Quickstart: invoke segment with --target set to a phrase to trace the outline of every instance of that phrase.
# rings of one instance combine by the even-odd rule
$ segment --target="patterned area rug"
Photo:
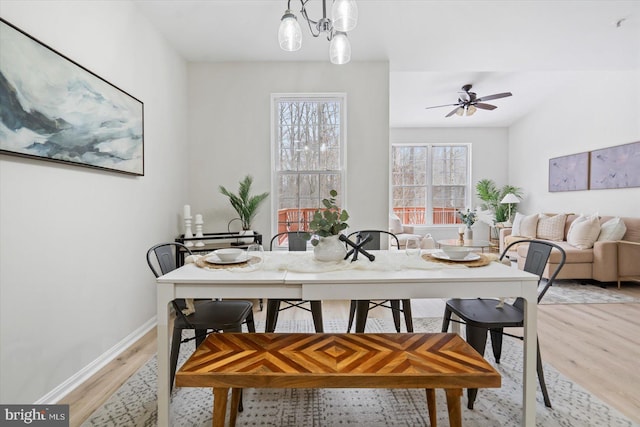
[[[358,389],[245,389],[244,394],[244,411],[239,414],[237,426],[285,426],[292,427],[307,426],[314,427],[346,425],[374,427],[393,426],[429,426],[424,389],[394,390]],[[625,426],[639,426],[560,374],[551,366],[545,364],[545,377],[554,409],[545,408],[540,391],[537,396],[537,425],[546,427]],[[466,392],[462,402],[463,425],[475,427],[520,425],[522,403],[522,347],[519,341],[505,337],[501,364],[495,365],[502,376],[502,387],[498,389],[483,389],[479,391],[474,410],[466,409]],[[128,380],[115,394],[85,422],[82,426],[156,426],[156,358],[154,357]],[[173,419],[172,425],[188,427],[210,426],[212,421],[212,394],[210,389],[190,388],[175,388],[172,397]],[[311,332],[313,327],[310,321],[280,321],[276,332]],[[441,320],[437,318],[414,319],[415,332],[439,332]],[[392,321],[369,319],[366,332],[394,332]],[[437,390],[438,425],[448,425],[446,402],[443,390]],[[346,330],[346,322],[341,320],[325,320],[326,332]],[[188,351],[180,354],[181,363],[189,356]],[[489,350],[485,356],[493,364],[493,358]],[[257,324],[258,331],[265,326]]]
[[[615,287],[610,285],[605,288],[591,284],[583,284],[579,282],[571,280],[561,280],[555,282],[549,289],[539,304],[572,304],[613,303],[640,303],[640,298],[630,296],[623,294]]]

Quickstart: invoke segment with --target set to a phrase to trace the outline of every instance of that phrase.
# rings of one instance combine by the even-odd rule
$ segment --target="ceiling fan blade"
[[[496,99],[512,96],[512,92],[504,92],[506,93],[501,93],[487,96],[479,98],[476,99],[477,102],[481,102]]]
[[[447,118],[453,115],[457,112],[459,108],[460,108],[462,107],[457,107],[445,116]]]
[[[442,105],[427,107],[425,107],[425,109],[429,109],[445,107],[452,106],[457,106],[460,104],[445,104],[447,105]]]
[[[474,106],[480,109],[489,110],[493,110],[497,108],[496,106],[490,104],[482,103],[475,103]]]

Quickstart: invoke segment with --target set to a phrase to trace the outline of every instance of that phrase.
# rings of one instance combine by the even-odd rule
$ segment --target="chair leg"
[[[311,300],[310,303],[311,309],[315,330],[318,334],[319,333],[323,332],[323,328],[322,305],[322,301],[318,300]]]
[[[350,303],[350,307],[348,324],[347,333],[349,333],[353,324],[355,316],[356,308],[356,300],[351,300]]]
[[[411,300],[407,299],[403,300],[402,301],[402,310],[404,314],[406,328],[407,332],[411,332],[410,333],[414,332],[412,319]]]
[[[390,300],[390,304],[391,306],[393,319],[396,331],[396,332],[400,333],[400,300]]]
[[[542,362],[539,344],[538,340],[537,351],[537,374],[539,382],[543,395],[544,402],[546,407],[552,408],[544,377],[543,367]]]
[[[491,342],[495,360],[499,364],[500,362],[501,355],[503,336],[503,328],[496,328],[494,329],[490,329]]]
[[[170,391],[173,389],[174,379],[177,367],[178,356],[181,343],[182,329],[174,328],[173,331],[173,335],[171,344],[170,359]]]
[[[442,325],[441,332],[445,333],[448,331],[451,319],[452,313],[452,311],[447,307],[449,306],[445,306],[445,311],[443,317],[443,321]]]
[[[358,300],[356,303],[356,318],[355,333],[364,333],[370,302],[370,300]]]
[[[246,323],[248,331],[248,332],[253,333],[255,333],[256,332],[254,319],[253,310],[248,314],[248,315],[246,319]]]
[[[480,355],[484,357],[484,352],[486,347],[487,333],[487,329],[483,328],[479,328],[472,326],[467,323],[466,326],[466,340]],[[473,409],[473,405],[475,401],[477,395],[478,389],[467,389],[468,403],[468,409]]]
[[[276,299],[267,299],[267,309],[265,329],[266,334],[275,331],[278,315],[280,304],[280,300]]]

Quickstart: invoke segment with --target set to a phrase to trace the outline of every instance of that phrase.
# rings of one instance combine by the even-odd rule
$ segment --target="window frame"
[[[467,160],[466,164],[467,172],[467,181],[464,186],[466,190],[464,200],[465,208],[470,207],[472,203],[473,192],[472,183],[472,143],[460,143],[456,142],[446,143],[418,142],[394,142],[390,144],[389,157],[389,211],[394,213],[394,189],[393,172],[394,160],[393,153],[395,147],[423,147],[427,149],[426,160],[427,165],[426,172],[425,199],[425,212],[424,216],[425,220],[423,223],[402,223],[405,225],[421,225],[437,227],[448,227],[462,223],[456,215],[454,223],[435,224],[433,220],[434,216],[433,203],[434,192],[433,175],[433,147],[451,147],[462,146],[467,148]]]
[[[340,103],[340,125],[339,129],[340,139],[339,169],[323,170],[295,171],[299,176],[307,173],[320,174],[339,174],[340,188],[335,188],[339,193],[340,207],[347,210],[347,175],[346,171],[347,159],[347,93],[272,93],[270,102],[271,118],[271,199],[271,211],[272,215],[271,226],[271,236],[278,234],[279,185],[279,179],[284,171],[280,170],[279,136],[279,103],[283,101],[313,102],[336,101]],[[324,198],[329,198],[329,194],[319,194],[319,203]],[[277,242],[274,248],[278,246]]]

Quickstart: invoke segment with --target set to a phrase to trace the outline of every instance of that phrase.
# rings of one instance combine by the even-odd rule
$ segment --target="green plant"
[[[251,224],[256,214],[261,203],[269,196],[268,192],[253,196],[250,195],[253,178],[248,174],[239,184],[239,189],[237,195],[227,190],[224,186],[220,185],[219,188],[220,193],[228,197],[231,204],[238,214],[241,221],[243,230],[247,230],[251,229]]]
[[[346,222],[349,218],[348,212],[339,208],[336,204],[336,198],[338,194],[336,190],[330,190],[330,197],[322,200],[322,204],[324,205],[324,209],[320,209],[315,212],[312,221],[309,222],[309,231],[312,233],[307,233],[306,238],[310,239],[312,234],[318,237],[326,237],[339,234],[349,226]],[[316,246],[320,240],[315,237],[311,239],[312,246]]]
[[[475,211],[471,211],[467,208],[466,212],[458,211],[458,215],[464,224],[469,228],[475,223],[477,219],[477,215]]]
[[[481,179],[476,185],[477,196],[484,202],[482,208],[491,210],[494,212],[496,222],[503,222],[508,220],[509,204],[502,204],[501,201],[507,194],[512,193],[521,198],[522,196],[522,192],[521,188],[510,185],[505,185],[499,189],[493,180],[487,179]],[[516,208],[515,204],[511,204],[511,211],[515,212]]]

